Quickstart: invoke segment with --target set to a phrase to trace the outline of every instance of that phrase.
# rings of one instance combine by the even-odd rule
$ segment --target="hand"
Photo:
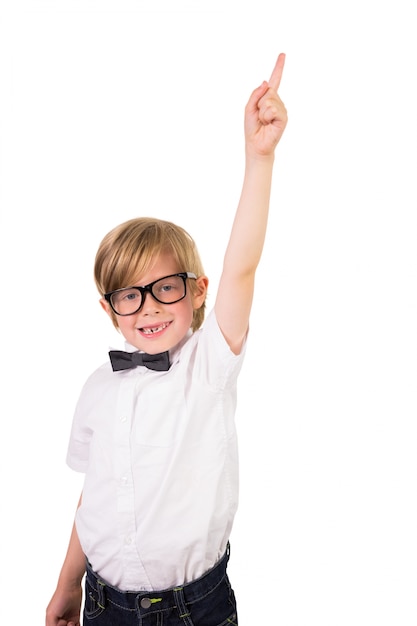
[[[261,86],[253,91],[245,109],[245,128],[246,148],[248,153],[260,156],[268,156],[273,155],[275,148],[279,141],[284,131],[287,121],[287,112],[285,107],[277,92],[280,84],[285,62],[285,54],[281,53],[278,57],[276,64],[270,78],[269,82],[264,81]]]
[[[58,587],[55,592],[46,610],[46,619],[45,626],[80,626],[80,614],[82,595],[82,589],[80,585],[78,589],[61,591]]]

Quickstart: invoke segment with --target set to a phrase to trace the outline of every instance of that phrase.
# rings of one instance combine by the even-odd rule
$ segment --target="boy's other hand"
[[[81,586],[79,588],[69,591],[56,590],[47,608],[45,626],[80,626],[80,613],[82,597],[82,590]]]

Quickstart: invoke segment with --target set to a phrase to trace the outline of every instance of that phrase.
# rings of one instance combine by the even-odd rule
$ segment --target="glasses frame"
[[[178,302],[185,298],[187,292],[186,283],[187,278],[196,279],[197,277],[193,272],[181,272],[162,277],[144,286],[132,286],[118,289],[104,294],[103,296],[108,303],[115,314],[119,316],[127,316],[137,314],[145,303],[146,294],[150,293],[153,298],[158,302],[164,304],[173,304]],[[154,285],[162,280],[168,279],[175,276],[182,278],[184,283],[184,295],[173,302],[167,303],[162,301],[155,296],[152,290]],[[138,308],[130,313],[120,313],[115,310],[112,301],[112,296],[116,293],[131,289],[135,289],[139,291],[142,297],[141,302]]]

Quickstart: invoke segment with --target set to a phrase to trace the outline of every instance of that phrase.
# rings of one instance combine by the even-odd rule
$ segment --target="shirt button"
[[[122,486],[126,486],[128,482],[128,478],[125,476],[123,476],[120,481]]]
[[[132,543],[132,538],[130,537],[126,537],[125,542],[128,546],[129,545]]]
[[[152,603],[150,599],[148,598],[143,598],[140,603],[141,607],[145,609],[147,609],[151,607]]]
[[[128,419],[124,416],[123,416],[119,418],[121,423],[125,423],[127,420]]]

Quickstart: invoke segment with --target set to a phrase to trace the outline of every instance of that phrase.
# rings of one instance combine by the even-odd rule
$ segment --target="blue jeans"
[[[210,570],[199,579],[179,587],[158,592],[126,592],[109,585],[95,574],[88,563],[85,583],[85,600],[83,626],[238,626],[235,596],[226,572],[229,553],[229,547],[221,560]]]

